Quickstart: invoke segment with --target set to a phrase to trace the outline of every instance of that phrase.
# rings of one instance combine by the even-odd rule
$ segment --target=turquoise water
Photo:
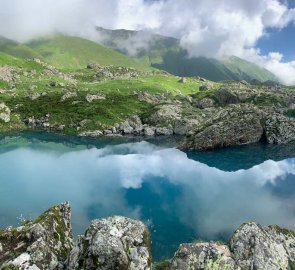
[[[0,226],[18,225],[21,218],[33,218],[52,205],[65,201],[70,201],[72,208],[72,221],[75,235],[83,233],[91,219],[115,215],[122,215],[142,220],[148,225],[152,234],[153,257],[158,260],[171,256],[181,242],[189,242],[200,239],[207,240],[227,240],[234,229],[242,223],[251,220],[264,224],[276,224],[295,229],[295,145],[279,146],[256,145],[206,152],[193,152],[185,153],[173,148],[173,141],[161,140],[142,141],[127,139],[82,139],[42,134],[24,134],[20,136],[0,137]]]

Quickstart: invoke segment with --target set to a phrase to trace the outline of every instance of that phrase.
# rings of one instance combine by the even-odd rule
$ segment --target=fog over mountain
[[[189,56],[223,57],[230,55],[235,55],[254,62],[268,69],[287,84],[295,84],[295,61],[284,63],[282,52],[272,52],[263,56],[256,44],[258,40],[268,34],[268,29],[282,29],[295,22],[295,9],[288,6],[288,2],[275,0],[197,0],[164,0],[155,1],[133,0],[33,0],[0,0],[0,35],[19,41],[27,41],[34,38],[59,32],[72,35],[76,35],[97,41],[101,40],[95,29],[95,25],[111,29],[120,29],[143,30],[181,39],[181,46],[189,51]],[[135,46],[138,42],[134,40],[128,46]],[[140,41],[144,45],[149,43]]]

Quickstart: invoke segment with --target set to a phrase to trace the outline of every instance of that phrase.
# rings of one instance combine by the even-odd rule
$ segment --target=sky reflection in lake
[[[140,219],[148,224],[152,232],[154,253],[156,258],[172,255],[179,243],[202,239],[227,239],[236,227],[245,221],[253,220],[263,224],[277,224],[295,229],[295,159],[291,158],[280,161],[267,160],[248,169],[229,171],[218,169],[188,158],[187,154],[172,148],[162,148],[146,142],[128,143],[88,149],[82,146],[69,146],[58,143],[37,143],[21,144],[9,150],[0,152],[1,187],[0,192],[0,226],[17,225],[17,216],[33,217],[54,204],[68,200],[71,204],[73,212],[73,225],[75,234],[82,233],[91,219],[117,214]],[[210,166],[214,166],[213,157],[211,153]],[[223,158],[219,152],[216,164]],[[232,162],[244,163],[235,157]],[[262,151],[255,154],[264,155]]]

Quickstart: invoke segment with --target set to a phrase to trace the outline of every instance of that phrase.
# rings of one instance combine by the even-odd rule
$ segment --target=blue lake
[[[154,259],[158,260],[172,256],[180,243],[198,240],[227,240],[236,227],[246,221],[254,221],[264,224],[277,224],[295,230],[295,145],[276,146],[254,145],[207,152],[193,152],[185,153],[173,148],[173,142],[163,139],[144,141],[121,139],[82,139],[44,134],[23,134],[19,136],[0,137],[0,226],[18,225],[21,218],[33,218],[51,206],[68,200],[72,207],[72,222],[75,235],[83,233],[91,220],[112,215],[122,215],[142,220],[148,225],[152,235],[152,244]]]

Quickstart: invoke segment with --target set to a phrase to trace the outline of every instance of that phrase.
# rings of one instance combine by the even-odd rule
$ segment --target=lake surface
[[[193,152],[185,153],[173,148],[173,142],[168,140],[154,139],[148,142],[124,139],[84,139],[41,134],[23,134],[19,136],[0,137],[0,226],[18,225],[20,217],[33,218],[51,206],[69,200],[72,207],[72,222],[75,235],[83,233],[91,220],[112,215],[122,215],[142,220],[148,225],[152,235],[153,256],[157,260],[172,256],[180,243],[193,241],[198,239],[209,240],[228,240],[233,231],[242,223],[250,220],[265,224],[275,224],[295,229],[295,145],[277,146],[254,145],[207,152]]]

